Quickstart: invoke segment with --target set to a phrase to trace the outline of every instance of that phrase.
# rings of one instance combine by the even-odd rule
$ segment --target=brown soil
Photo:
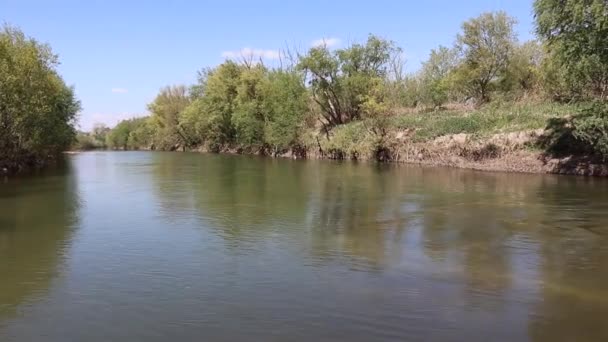
[[[425,165],[430,166],[440,166],[489,171],[528,173],[543,173],[591,176],[608,176],[608,164],[588,156],[578,156],[552,157],[537,149],[533,148],[544,133],[543,129],[537,130],[499,134],[483,139],[476,139],[466,134],[439,137],[433,141],[415,143],[408,139],[408,134],[398,133],[396,137],[396,143],[378,158],[378,154],[367,159],[381,159],[385,161]],[[326,158],[328,157],[317,151],[308,152],[307,158]],[[293,158],[291,152],[281,156]]]

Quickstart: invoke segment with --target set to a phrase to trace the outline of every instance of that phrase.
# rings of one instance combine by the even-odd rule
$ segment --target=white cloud
[[[322,47],[324,46],[328,48],[334,47],[340,44],[341,42],[342,41],[338,38],[334,38],[328,37],[327,38],[323,38],[317,39],[311,42],[311,46],[316,47]]]
[[[122,88],[112,88],[111,91],[113,93],[122,93],[120,94],[128,93],[128,89]]]
[[[257,59],[261,58],[266,59],[275,60],[280,58],[280,53],[278,50],[258,49],[244,48],[238,51],[226,51],[222,52],[221,56],[225,58],[231,59],[240,58]]]

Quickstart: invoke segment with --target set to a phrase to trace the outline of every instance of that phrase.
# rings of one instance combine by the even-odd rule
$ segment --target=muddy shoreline
[[[431,141],[413,142],[404,134],[397,133],[389,146],[380,151],[366,155],[349,155],[340,151],[324,151],[317,147],[310,146],[277,154],[272,154],[261,151],[249,151],[236,148],[224,148],[219,151],[211,151],[203,147],[191,149],[176,148],[173,152],[188,152],[245,155],[255,155],[273,158],[345,160],[412,164],[426,166],[449,167],[494,172],[554,174],[602,177],[608,177],[608,164],[586,155],[576,155],[555,157],[548,155],[543,151],[533,147],[544,134],[543,130],[526,131],[498,134],[483,138],[477,138],[472,135],[460,134],[439,137]],[[76,154],[84,151],[66,151],[65,154]],[[139,149],[144,151],[152,149]]]

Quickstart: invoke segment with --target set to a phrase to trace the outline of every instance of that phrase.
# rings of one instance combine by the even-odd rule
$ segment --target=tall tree
[[[76,136],[74,125],[80,106],[74,95],[73,89],[67,86],[57,72],[58,59],[49,46],[27,37],[18,29],[6,26],[0,32],[0,172],[4,169],[14,171],[31,166],[42,164],[51,157],[70,147]]]
[[[468,20],[462,26],[463,32],[457,36],[457,47],[463,55],[463,63],[459,69],[459,80],[469,95],[473,96],[483,103],[490,100],[490,94],[494,86],[506,72],[516,39],[513,29],[516,20],[501,11],[494,13],[483,13],[479,17]]]
[[[553,63],[565,71],[566,82],[575,85],[585,81],[582,85],[585,89],[575,89],[581,94],[587,90],[593,95],[606,99],[608,95],[608,1],[604,0],[536,0],[534,4],[537,32],[545,41]]]
[[[454,71],[459,61],[457,51],[440,45],[440,47],[431,51],[429,59],[423,63],[420,75],[421,81],[421,99],[423,103],[436,107],[440,106],[448,100],[449,96],[448,76]]]
[[[525,43],[516,45],[511,56],[505,77],[501,81],[501,87],[503,91],[518,96],[527,94],[537,90],[540,77],[541,64],[545,58],[545,54],[540,43],[534,39]]]
[[[362,104],[376,86],[378,82],[386,77],[389,71],[389,63],[394,55],[401,51],[392,42],[370,35],[365,45],[355,44],[345,49],[331,51],[325,46],[312,48],[307,55],[301,57],[299,67],[306,72],[314,100],[321,109],[322,117],[322,122],[327,129],[360,118],[362,113]]]
[[[180,119],[180,126],[194,142],[207,144],[210,149],[217,152],[224,146],[233,142],[235,135],[235,131],[232,118],[237,102],[238,88],[241,74],[245,68],[232,61],[227,61],[213,69],[207,69],[199,74],[199,84],[195,86],[196,99],[183,112]]]
[[[179,117],[183,110],[189,105],[191,100],[189,95],[188,90],[185,86],[180,85],[178,86],[171,86],[163,88],[152,103],[147,106],[154,120],[158,127],[158,144],[161,149],[176,149],[180,147],[184,148],[191,145],[190,141],[179,126]]]
[[[92,129],[91,134],[95,140],[96,140],[103,143],[106,139],[106,137],[110,130],[105,124],[101,123],[95,123]]]

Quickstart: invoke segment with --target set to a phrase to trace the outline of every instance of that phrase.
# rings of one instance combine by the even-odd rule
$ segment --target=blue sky
[[[404,49],[407,60],[406,71],[415,71],[433,48],[439,45],[451,45],[463,21],[486,11],[504,10],[518,20],[517,30],[520,40],[530,39],[533,35],[532,0],[438,0],[408,1],[404,0],[344,1],[339,0],[275,1],[258,0],[206,1],[140,1],[130,0],[86,1],[0,0],[0,21],[19,27],[27,34],[51,45],[61,62],[60,71],[67,83],[75,86],[77,95],[83,106],[79,126],[87,131],[96,121],[112,125],[122,119],[146,114],[146,106],[163,85],[195,83],[197,69],[219,64],[227,57],[247,51],[263,55],[271,63],[277,51],[287,45],[305,51],[317,40],[325,38],[337,48],[353,41],[362,41],[371,33],[393,40]]]

